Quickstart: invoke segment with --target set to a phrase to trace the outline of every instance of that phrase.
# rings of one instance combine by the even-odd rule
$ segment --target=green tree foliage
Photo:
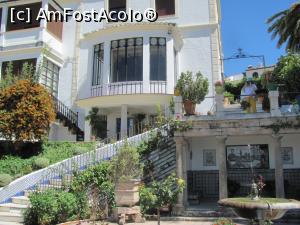
[[[176,178],[175,174],[172,174],[164,180],[160,182],[154,181],[150,186],[146,187],[141,187],[139,192],[140,198],[140,202],[141,208],[143,213],[147,212],[148,210],[155,209],[157,210],[158,220],[158,225],[160,225],[160,209],[163,207],[169,206],[170,207],[175,205],[177,200],[178,194],[183,192],[185,185],[184,181],[181,179]]]
[[[299,2],[293,4],[290,8],[277,13],[268,19],[267,22],[270,25],[268,29],[269,32],[272,33],[272,37],[273,39],[277,37],[278,36],[279,38],[278,43],[278,47],[280,47],[285,43],[287,43],[286,49],[291,51],[294,52],[299,52],[300,50],[300,2],[298,1]]]
[[[300,92],[300,54],[292,53],[288,53],[287,55],[280,58],[277,64],[273,73],[273,77],[272,79],[278,84],[282,84],[285,86],[283,87],[286,92]],[[298,93],[296,93],[289,95],[292,99]]]

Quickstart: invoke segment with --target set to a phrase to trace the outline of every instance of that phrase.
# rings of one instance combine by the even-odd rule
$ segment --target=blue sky
[[[267,26],[266,21],[269,17],[278,12],[289,7],[293,3],[298,1],[296,0],[221,0],[222,8],[222,37],[224,58],[229,57],[236,53],[238,48],[242,48],[245,53],[252,55],[264,55],[266,60],[266,65],[270,65],[275,64],[278,58],[285,53],[285,48],[278,49],[276,46],[276,40],[271,40],[271,36],[267,31],[268,26]],[[243,72],[249,64],[255,66],[262,62],[258,59],[243,59],[239,60],[235,60],[225,61],[225,76]]]

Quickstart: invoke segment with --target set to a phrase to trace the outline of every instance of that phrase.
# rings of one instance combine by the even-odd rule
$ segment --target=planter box
[[[140,180],[129,180],[131,181],[119,182],[116,186],[115,194],[116,200],[116,205],[119,206],[127,206],[131,207],[135,205],[139,202],[139,190]]]

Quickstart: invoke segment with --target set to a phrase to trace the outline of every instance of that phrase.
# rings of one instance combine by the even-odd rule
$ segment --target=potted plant
[[[182,73],[180,78],[177,83],[176,88],[180,93],[182,97],[185,111],[187,115],[195,115],[195,108],[197,103],[200,104],[204,99],[208,92],[208,79],[206,78],[199,72],[194,76],[193,76],[192,72],[187,71],[189,72],[183,73]]]
[[[267,96],[268,94],[268,90],[264,88],[260,88],[262,89],[258,89],[256,92],[257,97],[258,101],[258,103],[262,104],[264,100]]]
[[[220,95],[224,93],[224,85],[223,81],[220,81],[220,80],[216,82],[215,85],[215,91],[217,95]]]
[[[160,212],[164,210],[168,210],[176,204],[178,195],[179,193],[183,193],[185,186],[185,182],[181,179],[176,177],[174,173],[170,175],[161,181],[153,181],[150,185],[146,186],[142,186],[139,191],[140,197],[140,202],[142,211],[144,214],[151,210],[156,210],[157,216],[158,225],[160,225]]]
[[[234,95],[232,93],[228,92],[224,92],[224,106],[227,106],[234,102]]]
[[[111,160],[111,164],[113,173],[113,181],[116,185],[115,191],[116,205],[119,206],[127,206],[131,207],[135,205],[139,202],[139,195],[138,190],[141,182],[140,178],[142,174],[142,167],[139,161],[139,155],[136,147],[125,142],[121,148],[118,151],[117,155]]]
[[[251,106],[249,102],[246,100],[242,100],[241,105],[242,109],[245,111],[249,111],[250,106]]]

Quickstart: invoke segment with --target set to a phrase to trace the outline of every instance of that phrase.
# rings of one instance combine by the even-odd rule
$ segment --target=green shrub
[[[12,181],[12,177],[8,174],[0,174],[0,187],[2,187],[6,186]]]
[[[58,222],[66,222],[67,220],[77,214],[77,200],[75,195],[71,193],[65,192],[60,192],[57,197],[58,209],[58,213],[57,218],[58,216]]]
[[[79,209],[78,214],[82,218],[88,214],[86,198],[86,193],[89,187],[96,186],[100,192],[101,204],[103,204],[106,200],[110,209],[115,206],[114,185],[110,180],[112,172],[111,170],[111,166],[109,162],[104,162],[89,168],[86,170],[78,174],[75,174],[75,177],[72,182],[70,186],[70,191],[76,195],[78,200],[78,205],[80,205]]]
[[[83,154],[89,151],[88,150],[86,147],[78,146],[74,148],[73,153],[74,156]]]
[[[29,196],[31,207],[25,210],[25,225],[45,225],[56,224],[68,221],[68,219],[75,216],[78,209],[77,200],[74,194],[62,191],[54,190],[48,190],[41,193],[35,192]]]
[[[0,161],[0,173],[5,173],[10,175],[13,177],[14,177],[19,174],[19,175],[26,174],[25,172],[28,172],[29,168],[30,166],[31,168],[32,160],[33,159],[23,159],[19,157],[13,156],[4,156]]]
[[[224,97],[227,97],[232,105],[233,102],[234,104],[234,95],[232,93],[228,92],[224,92]]]
[[[36,170],[52,164],[62,161],[66,159],[74,156],[74,152],[81,153],[87,152],[95,149],[95,143],[81,143],[59,142],[46,142],[42,144],[42,150],[40,154],[36,156],[32,156],[31,158],[23,158],[19,156],[6,155],[0,158],[0,174],[9,174],[15,179],[22,176],[32,172],[34,170]],[[44,158],[48,159],[49,163],[44,164],[38,166],[37,167],[35,161],[40,158]]]
[[[45,142],[42,147],[43,149],[43,153],[42,151],[41,156],[49,159],[50,160],[50,164],[54,164],[55,163],[74,156],[74,152],[76,148],[81,148],[81,147],[86,149],[85,153],[86,152],[90,150],[94,150],[95,148],[95,143],[91,142],[92,143],[81,143],[63,142]]]
[[[41,157],[42,158],[37,158],[34,162],[34,168],[39,169],[45,168],[49,166],[50,162],[49,159]]]

